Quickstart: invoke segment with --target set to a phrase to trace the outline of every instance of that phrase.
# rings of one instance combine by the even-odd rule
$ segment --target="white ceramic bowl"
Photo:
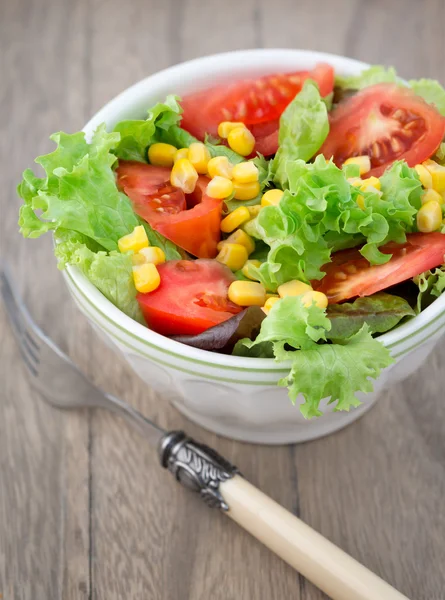
[[[69,267],[65,272],[66,281],[76,303],[97,330],[112,346],[117,347],[139,376],[164,397],[168,399],[187,417],[203,427],[225,436],[243,441],[270,444],[302,442],[334,432],[357,419],[376,402],[383,389],[409,375],[422,364],[433,348],[445,326],[445,294],[416,318],[381,336],[380,340],[389,348],[396,363],[384,371],[374,386],[374,392],[361,396],[363,405],[348,412],[333,412],[330,406],[325,406],[323,417],[306,421],[288,398],[286,389],[277,387],[277,381],[288,372],[285,364],[277,364],[271,359],[242,358],[213,353],[189,347],[164,337],[133,321],[108,301],[76,267]],[[161,100],[169,93],[181,94],[209,86],[218,81],[277,72],[312,68],[319,62],[325,61],[333,65],[338,74],[356,74],[369,65],[347,58],[309,51],[276,49],[272,50],[249,50],[214,55],[186,62],[152,75],[127,89],[98,112],[83,129],[89,137],[102,121],[111,129],[120,120],[130,118],[144,118],[148,107]]]

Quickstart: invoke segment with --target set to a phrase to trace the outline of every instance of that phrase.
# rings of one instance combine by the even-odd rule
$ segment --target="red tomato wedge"
[[[445,235],[440,233],[416,233],[407,235],[407,241],[404,245],[391,243],[379,249],[384,253],[394,255],[386,264],[373,266],[361,255],[357,249],[353,249],[337,252],[332,257],[332,261],[322,268],[327,273],[321,281],[313,282],[314,289],[323,292],[327,295],[330,304],[339,302],[359,296],[368,296],[420,274],[425,271],[443,264],[445,253]]]
[[[228,300],[228,288],[235,277],[229,269],[216,261],[199,259],[194,261],[178,260],[157,265],[161,280],[160,286],[153,292],[145,294],[139,293],[137,299],[149,327],[155,331],[164,335],[196,335],[215,325],[224,322],[243,309]]]
[[[250,126],[250,130],[254,136],[256,141],[254,152],[259,153],[266,157],[274,154],[277,152],[279,144],[278,140],[279,128],[279,119]]]
[[[222,208],[222,201],[210,197],[205,194],[208,178],[201,176],[198,180],[194,193],[186,195],[179,189],[170,184],[170,169],[131,161],[120,161],[116,172],[118,185],[132,201],[134,211],[157,231],[177,245],[191,254],[200,258],[213,258],[217,253],[217,244],[220,239],[220,227]]]
[[[368,176],[380,176],[393,161],[403,159],[412,167],[430,157],[437,149],[445,134],[445,120],[432,105],[428,104],[408,88],[404,88],[397,85],[384,83],[368,87],[340,103],[330,116],[330,132],[319,152],[329,160],[332,156],[338,167],[349,157],[367,155],[371,158],[371,169]]]
[[[182,100],[183,113],[181,126],[195,136],[203,140],[206,133],[217,136],[218,123],[224,121],[237,121],[244,122],[247,126],[277,120],[286,107],[301,89],[305,80],[309,78],[317,82],[319,86],[321,95],[325,96],[332,92],[334,83],[334,68],[327,64],[320,63],[312,71],[302,71],[290,73],[279,73],[258,78],[238,81],[231,84],[218,86],[199,92],[185,96]]]

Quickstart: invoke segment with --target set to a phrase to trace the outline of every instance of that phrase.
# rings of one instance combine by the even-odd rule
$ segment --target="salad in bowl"
[[[434,80],[403,81],[392,68],[375,66],[347,74],[336,69],[334,61],[321,60],[307,68],[285,68],[264,74],[253,68],[251,74],[201,85],[199,91],[171,89],[160,101],[146,106],[145,117],[98,124],[93,133],[53,134],[56,150],[35,160],[45,170],[41,178],[27,168],[17,190],[23,200],[19,221],[22,234],[31,239],[51,231],[55,239],[55,253],[61,269],[76,267],[102,295],[129,318],[185,348],[244,359],[268,359],[282,365],[279,386],[285,386],[305,419],[322,416],[324,407],[343,412],[357,406],[379,376],[395,360],[379,336],[415,319],[445,290],[445,90]]]

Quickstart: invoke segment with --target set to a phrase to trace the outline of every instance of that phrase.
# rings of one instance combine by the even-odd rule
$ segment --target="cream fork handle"
[[[334,600],[407,600],[407,598],[365,567],[263,493],[239,475],[238,474],[219,485],[220,492],[229,507],[225,514],[256,538]]]

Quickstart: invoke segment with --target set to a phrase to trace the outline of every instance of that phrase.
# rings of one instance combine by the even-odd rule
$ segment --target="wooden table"
[[[56,130],[77,131],[100,106],[133,82],[178,61],[230,49],[256,47],[302,47],[349,55],[369,62],[393,64],[405,77],[431,76],[445,81],[445,3],[440,0],[335,1],[255,0],[106,0],[0,0],[0,84],[1,252],[9,261],[36,319],[96,383],[126,399],[167,427],[183,427],[236,462],[255,484],[414,600],[443,600],[445,596],[445,479],[444,343],[428,358],[428,364],[405,382],[385,392],[377,407],[354,425],[330,437],[294,447],[262,447],[232,442],[198,429],[156,398],[115,354],[105,347],[73,305],[53,261],[50,239],[22,241],[16,227],[19,201],[14,192],[22,170],[52,147],[47,135]],[[25,380],[20,357],[0,309],[0,590],[4,599],[189,600],[319,600],[325,596],[224,517],[203,507],[197,498],[181,489],[157,466],[154,452],[124,422],[106,413],[60,413],[44,405]]]

